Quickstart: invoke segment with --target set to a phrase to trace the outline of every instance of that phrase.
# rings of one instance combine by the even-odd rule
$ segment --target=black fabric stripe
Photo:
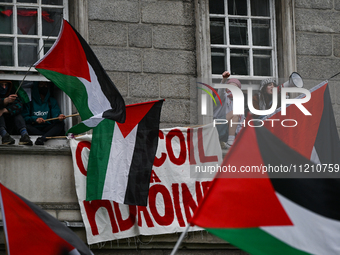
[[[76,248],[81,255],[93,255],[93,254],[82,240],[72,231],[67,227],[52,216],[46,212],[36,205],[21,196],[16,193],[11,191],[30,207],[33,211],[49,228],[61,238],[63,239],[70,244],[75,248]]]
[[[125,103],[123,98],[118,90],[114,84],[109,77],[99,61],[90,47],[80,34],[71,26],[76,34],[83,48],[87,58],[87,60],[95,71],[97,78],[101,87],[102,91],[107,98],[110,103],[113,110],[112,110],[110,115],[110,119],[114,120],[120,123],[124,123],[126,118]]]
[[[273,174],[269,173],[270,178],[275,190],[288,199],[313,212],[328,218],[336,220],[340,220],[340,205],[339,201],[340,193],[340,179],[332,178],[325,179],[309,178],[306,176],[315,176],[306,173],[298,174],[291,173],[282,175]],[[265,128],[255,128],[256,132],[258,145],[265,165],[277,166],[281,165],[297,165],[306,164],[313,165],[313,163],[286,145],[278,138]],[[340,176],[340,173],[336,174]]]
[[[340,164],[340,142],[336,126],[333,109],[332,107],[329,89],[328,84],[324,93],[324,106],[322,115],[314,146],[317,153],[319,157],[321,163],[325,163]]]
[[[158,144],[159,123],[162,104],[163,104],[163,100],[155,103],[149,111],[139,123],[138,126],[136,141],[132,161],[128,178],[128,183],[125,197],[124,204],[147,206],[147,201],[149,190],[150,180],[152,168]]]

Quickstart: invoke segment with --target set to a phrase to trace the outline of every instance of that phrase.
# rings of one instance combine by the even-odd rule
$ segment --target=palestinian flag
[[[275,178],[275,174],[258,172],[252,174],[240,172],[242,166],[258,166],[303,165],[313,166],[312,162],[286,145],[265,128],[246,127],[241,132],[224,160],[221,166],[235,166],[238,172],[233,173],[223,172],[218,173],[212,183],[207,194],[197,209],[191,221],[191,225],[197,225],[251,254],[271,255],[314,254],[340,254],[340,206],[339,202],[340,192],[340,179],[331,178],[317,179],[294,178],[294,174],[288,173],[286,178]],[[309,174],[305,172],[305,178],[309,178]]]
[[[85,120],[95,115],[104,113],[105,117],[119,122],[124,123],[125,119],[125,105],[124,100],[115,86],[108,76],[90,47],[77,31],[64,19],[58,38],[52,47],[43,58],[33,65],[38,71],[55,84],[69,96],[77,109],[82,119]]]
[[[158,144],[158,138],[160,115],[163,100],[159,100],[126,106],[126,120],[124,124],[104,119],[98,126],[93,129],[93,135],[87,170],[87,189],[86,200],[112,200],[118,203],[125,204],[146,206],[147,202],[151,172]]]
[[[73,254],[89,255],[93,254],[77,235],[63,224],[46,212],[24,198],[13,192],[0,183],[0,194],[1,206],[7,249],[7,254],[11,255],[36,254],[48,254],[52,255]]]
[[[313,115],[309,116],[305,116],[295,105],[290,105],[286,108],[287,112],[285,116],[281,115],[280,109],[266,121],[264,121],[266,127],[274,134],[292,148],[315,163],[327,163],[340,164],[340,143],[331,102],[329,89],[327,80],[316,86],[310,90],[311,94],[311,99],[302,105]],[[297,123],[296,127],[285,127],[279,123],[283,121],[284,126],[293,126]],[[275,122],[268,121],[274,118]]]

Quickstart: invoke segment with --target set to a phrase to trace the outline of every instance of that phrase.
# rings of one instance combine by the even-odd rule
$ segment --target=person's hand
[[[38,124],[45,123],[45,120],[42,118],[37,118],[36,121]]]
[[[61,121],[67,118],[66,117],[64,114],[60,114],[58,117],[59,121]]]
[[[4,99],[4,104],[7,105],[10,103],[14,102],[16,100],[17,96],[16,94],[11,94],[13,95],[10,95]]]
[[[1,117],[4,113],[8,113],[8,111],[5,107],[4,109],[1,109],[0,111],[0,115]]]
[[[224,71],[222,74],[223,79],[225,79],[229,78],[230,74],[230,72],[228,71]]]

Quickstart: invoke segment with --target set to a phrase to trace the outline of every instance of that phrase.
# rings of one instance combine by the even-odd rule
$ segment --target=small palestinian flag
[[[46,212],[24,198],[16,194],[0,183],[0,194],[1,206],[7,249],[7,254],[14,255],[48,254],[53,255],[74,254],[89,255],[93,254],[77,235],[63,224]]]
[[[93,130],[93,135],[87,171],[87,189],[86,200],[112,200],[118,203],[125,204],[146,206],[147,202],[151,173],[154,160],[158,144],[158,137],[160,116],[163,100],[158,100],[126,106],[126,120],[124,124],[107,120],[103,120]]]
[[[123,99],[116,87],[110,79],[103,68],[95,55],[87,43],[71,25],[64,19],[58,38],[52,47],[43,58],[34,65],[37,70],[61,89],[69,96],[77,109],[82,119],[85,120],[95,115],[102,114],[107,118],[123,123],[125,120],[125,104]]]
[[[223,162],[221,167],[230,165],[236,169],[235,173],[222,172],[217,174],[211,185],[207,194],[192,217],[191,224],[199,226],[251,254],[259,255],[316,254],[340,254],[340,206],[339,202],[340,192],[340,179],[331,178],[326,175],[319,175],[328,177],[322,179],[314,178],[306,179],[311,176],[305,172],[305,179],[288,172],[285,178],[275,178],[277,174],[261,172],[253,173],[241,172],[242,167],[251,167],[264,169],[263,165],[269,167],[291,166],[316,167],[313,163],[286,145],[264,127],[256,128],[247,126],[241,132]]]

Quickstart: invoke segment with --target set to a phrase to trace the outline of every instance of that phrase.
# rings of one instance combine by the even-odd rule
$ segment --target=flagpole
[[[65,118],[77,116],[79,116],[79,113],[75,114],[65,116]],[[47,121],[56,120],[60,118],[58,117],[54,117],[56,118],[45,119],[45,121]]]
[[[170,255],[175,255],[179,247],[188,231],[190,226],[190,224],[188,224],[184,231],[181,235],[177,242]]]

